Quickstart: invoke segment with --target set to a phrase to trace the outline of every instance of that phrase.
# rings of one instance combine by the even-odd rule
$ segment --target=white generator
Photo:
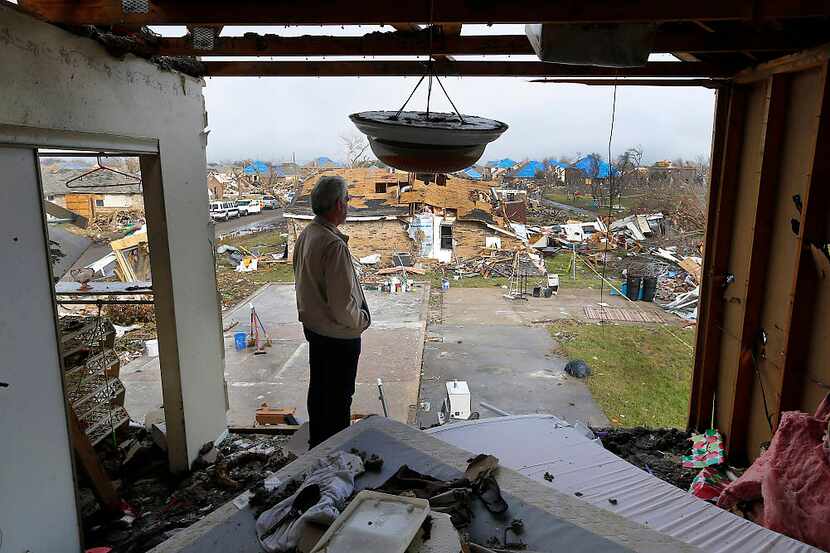
[[[472,414],[471,409],[471,395],[466,381],[458,381],[454,380],[446,383],[447,396],[442,407],[442,414],[445,419],[442,423],[450,419],[468,420]]]

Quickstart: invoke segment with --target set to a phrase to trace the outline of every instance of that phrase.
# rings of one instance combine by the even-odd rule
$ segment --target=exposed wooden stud
[[[529,77],[560,76],[587,77],[591,76],[678,77],[729,77],[731,70],[702,63],[650,62],[642,67],[624,69],[566,65],[540,62],[508,61],[455,61],[451,62],[437,62],[433,65],[436,74],[451,76],[506,76]],[[310,61],[306,62],[284,61],[273,62],[265,61],[205,61],[206,76],[213,77],[236,76],[308,76],[329,77],[356,76],[419,76],[424,74],[425,64],[420,61]]]
[[[724,290],[728,286],[725,274],[728,266],[734,219],[733,215],[737,188],[734,184],[737,175],[742,146],[743,131],[747,98],[746,90],[741,87],[729,86],[718,91],[712,145],[712,155],[709,200],[700,298],[699,303],[696,348],[690,404],[689,427],[700,430],[708,428],[713,415],[712,408],[717,386],[723,320]]]
[[[826,61],[822,69],[823,92],[819,110],[816,115],[818,123],[817,134],[813,144],[812,167],[804,169],[810,174],[809,185],[803,201],[803,213],[800,223],[800,231],[797,238],[800,254],[795,268],[789,317],[790,324],[780,385],[780,393],[777,412],[798,409],[802,393],[807,381],[807,364],[814,325],[827,325],[826,321],[816,320],[812,309],[820,286],[827,286],[826,281],[822,282],[814,267],[811,257],[810,244],[823,245],[830,239],[830,229],[828,225],[828,214],[830,210],[830,160],[830,68]]]
[[[757,199],[747,281],[747,290],[744,302],[744,313],[740,333],[740,354],[736,373],[732,416],[725,431],[730,458],[738,462],[747,460],[747,450],[745,437],[749,427],[753,386],[757,369],[756,365],[761,360],[755,357],[760,348],[760,323],[767,278],[767,271],[776,203],[784,128],[789,100],[789,79],[787,75],[776,75],[771,78],[767,86],[766,113],[760,144],[761,166],[758,178]]]
[[[221,0],[204,0],[197,3],[172,0],[151,0],[148,13],[124,13],[121,0],[26,0],[26,8],[52,21],[73,24],[205,25],[210,24],[243,25],[281,24],[302,25],[335,24],[339,25],[404,23],[437,24],[480,23],[526,23],[682,21],[741,20],[752,21],[761,13],[765,19],[815,17],[827,16],[830,9],[822,0],[801,1],[759,0],[750,3],[743,0],[700,0],[696,2],[668,2],[664,0],[643,0],[634,4],[627,2],[608,2],[604,0],[568,0],[557,2],[539,2],[531,0],[516,0],[512,2],[470,2],[466,0],[455,0],[408,2],[390,2],[379,0],[365,0],[357,4],[334,4],[328,0],[287,0],[265,3],[258,0],[237,0],[231,3]]]
[[[195,50],[187,37],[160,38],[157,44],[136,45],[136,49],[150,55],[253,56],[387,56],[425,55],[430,51],[429,34],[418,30],[405,32],[372,33],[362,36],[312,36],[282,37],[274,35],[231,37],[219,37],[214,48],[210,50]],[[787,52],[815,46],[822,40],[809,34],[799,35],[776,33],[736,32],[719,34],[658,32],[652,52],[657,53],[677,51],[719,53],[753,51],[768,51]],[[534,51],[525,35],[482,35],[458,36],[434,34],[431,47],[433,53],[443,55],[533,55]]]

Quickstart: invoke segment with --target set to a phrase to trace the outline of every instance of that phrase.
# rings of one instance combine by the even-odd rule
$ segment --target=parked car
[[[265,195],[262,200],[263,208],[266,209],[277,209],[277,202],[275,196]]]
[[[240,215],[248,215],[257,213],[261,212],[261,207],[259,199],[242,199],[237,202],[238,208]]]

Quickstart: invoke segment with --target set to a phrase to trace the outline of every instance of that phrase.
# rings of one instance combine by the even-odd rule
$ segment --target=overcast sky
[[[290,160],[294,154],[301,163],[317,156],[346,159],[340,136],[356,132],[347,115],[364,110],[398,109],[417,82],[416,78],[380,77],[368,78],[208,78],[205,93],[209,119],[208,159],[214,161],[254,158],[270,161]],[[448,78],[442,79],[455,104],[464,113],[497,119],[508,124],[510,129],[497,141],[489,145],[481,161],[506,157],[517,159],[568,156],[597,152],[607,155],[613,88],[576,85],[532,84],[525,78]],[[616,117],[612,152],[614,156],[628,147],[642,145],[646,161],[695,157],[709,154],[715,93],[701,88],[649,87],[618,87]],[[364,26],[360,28],[295,28],[226,27],[222,35],[239,35],[246,31],[278,33],[282,35],[317,34],[364,34],[381,28]],[[501,33],[523,33],[523,26],[503,25],[492,28],[465,25],[463,34]],[[425,89],[423,85],[409,106],[419,110],[425,107]],[[450,106],[440,93],[433,95],[433,108],[449,112]],[[157,29],[167,35],[183,35],[185,29],[169,28]]]

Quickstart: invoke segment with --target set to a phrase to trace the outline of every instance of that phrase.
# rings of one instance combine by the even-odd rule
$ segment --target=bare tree
[[[619,156],[614,166],[617,174],[610,177],[610,194],[619,204],[624,193],[632,188],[641,189],[646,180],[641,169],[643,154],[642,146],[638,146],[629,148]]]
[[[590,185],[592,197],[595,201],[596,205],[602,205],[603,187],[604,182],[606,179],[601,177],[600,169],[602,164],[602,156],[597,153],[592,153],[587,156],[588,161],[586,174],[590,181]]]
[[[348,165],[353,168],[358,167],[367,167],[370,163],[366,154],[369,144],[364,135],[353,132],[352,133],[340,135],[340,139],[343,144]]]

